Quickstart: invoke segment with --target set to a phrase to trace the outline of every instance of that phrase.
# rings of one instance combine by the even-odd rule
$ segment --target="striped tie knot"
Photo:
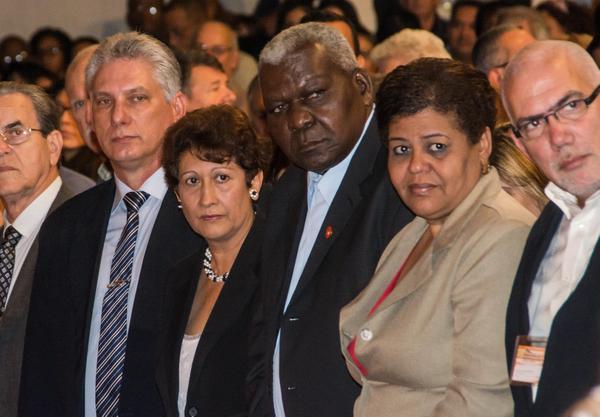
[[[138,212],[139,210],[149,197],[148,193],[144,191],[133,191],[127,193],[123,198],[125,204],[128,212]]]

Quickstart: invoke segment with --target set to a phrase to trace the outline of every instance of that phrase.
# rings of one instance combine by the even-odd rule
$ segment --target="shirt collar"
[[[545,188],[545,193],[550,200],[558,206],[565,216],[569,220],[589,207],[596,207],[600,206],[600,190],[598,190],[587,199],[583,210],[578,204],[578,200],[576,196],[564,190],[552,182],[549,182]]]
[[[123,200],[123,198],[128,192],[135,191],[144,191],[148,193],[151,198],[155,198],[162,201],[168,189],[165,179],[164,169],[161,167],[150,176],[142,185],[138,190],[133,190],[123,182],[115,175],[116,190],[111,212],[112,215],[118,207],[125,207]]]
[[[314,179],[318,179],[317,189],[330,206],[350,163],[356,151],[363,139],[373,117],[375,105],[373,106],[359,138],[353,148],[343,160],[333,167],[329,169],[322,175],[311,171],[308,172],[307,179],[307,184]]]
[[[8,220],[6,210],[4,210],[4,229],[11,225],[24,237],[27,238],[35,233],[47,215],[49,210],[57,195],[62,185],[62,181],[59,175],[33,202],[31,202],[21,213],[12,224]]]

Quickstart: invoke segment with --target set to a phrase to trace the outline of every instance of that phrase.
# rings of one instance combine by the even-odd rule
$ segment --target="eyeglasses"
[[[544,134],[549,119],[552,115],[558,121],[576,121],[582,118],[586,113],[588,108],[596,98],[600,92],[600,85],[598,85],[589,97],[586,98],[573,100],[569,101],[550,111],[542,115],[531,117],[513,127],[513,131],[516,137],[522,138],[528,140],[534,140],[540,137]]]
[[[221,45],[213,45],[211,46],[203,44],[202,43],[201,48],[208,53],[216,57],[218,57],[224,55],[224,54],[233,50],[233,49],[234,48]]]
[[[31,135],[32,132],[43,132],[41,129],[27,128],[23,126],[18,124],[18,125],[3,127],[5,128],[0,128],[0,135],[6,143],[10,146],[14,146],[19,145],[27,141]]]
[[[52,56],[57,55],[63,52],[62,48],[58,47],[59,46],[55,46],[53,47],[45,48],[39,50],[39,55],[43,57],[48,56]]]

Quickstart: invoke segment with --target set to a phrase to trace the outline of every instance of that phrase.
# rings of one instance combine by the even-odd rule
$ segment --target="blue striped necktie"
[[[12,279],[15,259],[15,250],[18,243],[22,236],[12,225],[7,227],[4,232],[0,249],[0,317],[5,308]]]
[[[148,198],[149,194],[142,191],[128,192],[123,199],[127,209],[127,220],[118,243],[112,260],[109,285],[103,300],[96,372],[96,403],[97,417],[117,417],[119,400],[123,374],[127,339],[127,313],[128,297],[136,243],[139,226],[139,210]]]

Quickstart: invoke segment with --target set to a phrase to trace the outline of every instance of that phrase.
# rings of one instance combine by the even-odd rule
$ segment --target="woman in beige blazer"
[[[386,77],[378,93],[376,111],[382,135],[388,142],[388,166],[391,179],[403,202],[418,216],[394,238],[383,253],[373,279],[363,292],[341,311],[341,346],[350,372],[363,388],[354,408],[355,417],[510,417],[513,409],[504,352],[504,326],[506,307],[512,283],[533,216],[503,190],[496,171],[488,165],[495,114],[493,93],[484,75],[458,62],[426,58],[398,68]]]

